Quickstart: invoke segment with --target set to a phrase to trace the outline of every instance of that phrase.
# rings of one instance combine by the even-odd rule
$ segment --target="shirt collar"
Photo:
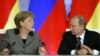
[[[19,29],[15,28],[14,31],[14,32],[16,35],[20,34],[20,33]],[[34,36],[34,32],[32,31],[30,31],[28,35],[33,36]]]
[[[84,32],[79,36],[75,36],[77,37],[81,37],[79,38],[83,39],[85,34],[85,29]]]

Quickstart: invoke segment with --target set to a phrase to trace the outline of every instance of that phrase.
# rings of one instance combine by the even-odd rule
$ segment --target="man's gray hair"
[[[78,16],[73,17],[79,19],[79,25],[84,25],[86,28],[86,21],[84,17],[80,15],[76,15]]]

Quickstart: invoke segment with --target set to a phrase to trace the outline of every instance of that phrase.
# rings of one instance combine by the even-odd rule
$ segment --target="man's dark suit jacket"
[[[64,32],[62,42],[61,40],[60,46],[58,50],[58,54],[61,55],[70,55],[71,51],[71,50],[75,50],[76,49],[77,41],[76,36],[71,34],[71,32],[69,30],[68,32]],[[85,30],[84,43],[82,44],[86,45],[92,49],[96,49],[96,50],[100,51],[100,37],[99,33],[92,31],[90,31],[86,29]]]

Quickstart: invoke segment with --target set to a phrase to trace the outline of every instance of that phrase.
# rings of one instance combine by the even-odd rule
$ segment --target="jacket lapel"
[[[33,37],[29,35],[25,44],[26,45],[28,45],[33,39]]]
[[[20,34],[19,34],[17,35],[16,36],[16,37],[19,43],[23,46],[24,46],[24,42],[23,44]]]
[[[89,41],[89,35],[88,37],[89,33],[88,35],[88,30],[84,30],[86,31],[85,34],[84,39],[84,43],[82,44],[88,45]]]

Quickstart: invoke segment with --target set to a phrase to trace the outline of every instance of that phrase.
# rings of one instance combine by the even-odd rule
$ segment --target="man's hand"
[[[82,48],[84,48],[88,50],[88,54],[93,54],[93,50],[87,46],[86,45],[82,45]]]
[[[80,48],[82,49],[78,50],[78,55],[87,55],[88,54],[88,50],[84,48]]]
[[[87,46],[86,45],[82,45],[80,50],[78,52],[79,55],[84,55],[93,54],[93,51]]]

